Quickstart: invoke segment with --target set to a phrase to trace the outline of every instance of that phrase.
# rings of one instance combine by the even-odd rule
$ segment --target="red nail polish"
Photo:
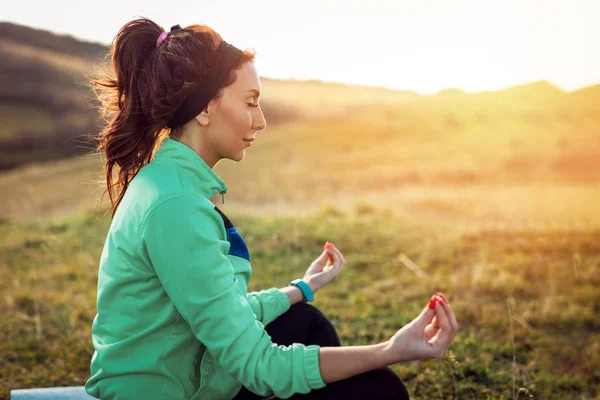
[[[327,241],[324,247],[325,250],[329,249],[334,248],[334,245],[331,243]],[[334,263],[334,261],[333,256],[329,255],[328,254],[328,259],[329,263],[333,265]]]
[[[439,296],[447,303],[448,302],[447,300],[443,294],[444,293],[438,292],[435,294]]]
[[[429,302],[428,308],[433,309],[435,308],[435,305],[438,300],[436,295],[433,295]]]

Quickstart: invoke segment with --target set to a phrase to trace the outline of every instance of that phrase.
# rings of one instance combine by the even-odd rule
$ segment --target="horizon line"
[[[379,89],[400,92],[412,93],[423,96],[433,96],[446,91],[458,90],[464,94],[476,94],[494,92],[505,90],[521,86],[529,85],[541,82],[547,83],[566,94],[568,94],[592,87],[600,85],[600,81],[583,86],[578,86],[570,91],[548,79],[541,78],[536,80],[518,83],[512,85],[499,88],[491,88],[482,90],[470,91],[457,86],[451,85],[433,92],[425,92],[413,89],[406,88],[402,88],[392,85],[388,86],[384,85],[359,83],[344,81],[324,80],[320,78],[314,77],[297,78],[293,77],[281,78],[274,76],[269,76],[262,74],[258,74],[262,77],[273,80],[284,81],[309,82],[318,82],[324,84],[342,85],[363,88]],[[54,31],[47,28],[24,24],[18,22],[0,19],[0,24],[5,23],[40,31],[47,32],[60,37],[70,38],[80,42],[108,47],[111,43],[105,43],[98,40],[81,37],[70,33]]]

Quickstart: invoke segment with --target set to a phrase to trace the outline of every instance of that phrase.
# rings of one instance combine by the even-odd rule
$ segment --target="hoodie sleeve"
[[[283,293],[279,288],[272,288],[271,289],[248,293],[246,297],[247,300],[256,315],[256,318],[265,325],[267,325],[289,309],[291,305],[288,296]]]
[[[261,321],[257,320],[248,299],[236,284],[233,267],[226,254],[229,242],[220,238],[224,235],[221,217],[207,200],[198,196],[185,195],[165,200],[149,210],[140,227],[140,251],[148,260],[154,269],[166,292],[183,318],[187,321],[195,335],[207,348],[224,370],[253,392],[263,395],[274,394],[278,397],[287,398],[296,393],[306,393],[325,386],[321,376],[319,362],[319,346],[298,344],[287,346],[273,344]],[[279,294],[249,295],[271,302],[283,301]],[[275,314],[269,307],[262,305],[261,318],[267,320]]]

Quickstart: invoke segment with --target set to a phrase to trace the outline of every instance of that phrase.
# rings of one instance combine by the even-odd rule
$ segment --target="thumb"
[[[428,304],[414,321],[414,325],[420,330],[424,330],[427,325],[431,323],[435,315],[436,315],[435,308],[433,309],[429,308]]]
[[[317,267],[319,271],[326,265],[327,257],[328,259],[327,250],[326,250],[321,254],[320,254],[318,258],[314,261],[312,265],[313,267]]]
[[[328,250],[324,250],[317,259],[320,264],[321,262],[324,264],[325,264],[328,258]]]

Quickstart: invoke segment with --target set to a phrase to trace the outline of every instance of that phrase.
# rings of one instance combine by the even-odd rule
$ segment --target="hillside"
[[[557,142],[582,142],[593,136],[600,119],[600,84],[571,93],[566,93],[545,80],[497,91],[468,94],[457,88],[442,90],[437,95],[423,96],[413,92],[316,81],[280,80],[262,77],[263,94],[262,98],[263,110],[271,127],[284,123],[319,120],[326,124],[330,120],[353,118],[372,109],[380,108],[379,118],[394,120],[398,116],[406,115],[408,119],[400,118],[400,123],[412,127],[412,135],[422,135],[426,138],[445,136],[460,131],[486,135],[490,142],[510,140],[517,150],[524,135],[547,135],[549,126]],[[99,132],[100,127],[91,92],[86,85],[86,76],[102,61],[108,50],[108,45],[85,42],[73,38],[10,23],[0,23],[0,108],[0,121],[4,124],[0,136],[0,170],[34,162],[56,159],[87,153],[93,146],[86,134]],[[584,165],[575,168],[595,167],[594,155],[586,154]],[[570,156],[566,163],[579,163]],[[382,121],[371,121],[375,126]]]
[[[577,98],[583,100],[588,100],[589,102],[593,102],[597,103],[600,102],[600,84],[588,87],[571,92],[569,95],[570,98]]]
[[[90,146],[85,144],[83,134],[97,129],[95,122],[95,112],[87,102],[88,89],[84,86],[86,70],[101,57],[105,47],[99,44],[83,42],[68,36],[59,36],[52,33],[7,23],[0,23],[0,117],[3,128],[0,134],[0,169],[8,168],[28,162],[52,159],[89,151]]]

